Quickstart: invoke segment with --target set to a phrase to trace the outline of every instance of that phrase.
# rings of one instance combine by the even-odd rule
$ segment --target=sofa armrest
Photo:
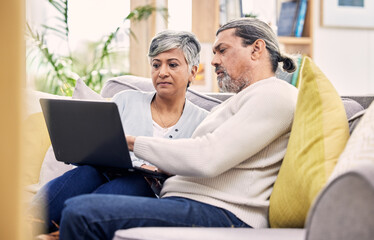
[[[329,184],[326,187],[319,195],[309,213],[306,224],[307,232],[306,240],[312,240],[322,239],[337,240],[353,239],[368,240],[374,238],[374,164],[363,164],[338,177]]]
[[[262,229],[240,228],[213,228],[191,227],[192,228],[184,227],[148,227],[146,228],[135,228],[124,230],[120,230],[115,233],[114,240],[191,240],[228,240],[226,239],[244,240],[248,239],[255,240],[301,240],[305,239],[305,229],[273,229],[267,228]]]

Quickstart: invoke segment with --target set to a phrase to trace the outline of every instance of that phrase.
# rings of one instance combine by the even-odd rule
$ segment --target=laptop
[[[159,178],[166,178],[167,176],[162,173],[141,168],[133,167],[117,105],[114,102],[58,99],[49,99],[41,98],[40,102],[54,152],[57,160],[67,164],[82,165],[91,165],[111,169],[131,171],[138,170],[143,172],[148,176]]]

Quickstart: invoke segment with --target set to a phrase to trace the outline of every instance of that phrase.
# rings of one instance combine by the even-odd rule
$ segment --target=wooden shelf
[[[279,42],[281,46],[282,50],[289,54],[304,54],[309,56],[313,58],[313,44],[314,46],[313,39],[313,12],[314,8],[313,1],[315,0],[308,0],[307,11],[306,13],[304,27],[302,37],[288,37],[282,36],[278,37]],[[277,0],[278,9],[283,1],[289,1],[287,0]]]
[[[284,44],[289,44],[302,45],[306,45],[314,43],[311,37],[278,37],[279,43]]]

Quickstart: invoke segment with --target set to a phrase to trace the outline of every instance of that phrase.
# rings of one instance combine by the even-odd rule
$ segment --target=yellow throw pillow
[[[24,122],[23,129],[23,148],[22,159],[23,175],[23,179],[25,186],[38,183],[41,166],[45,156],[46,152],[51,144],[48,132],[42,112],[38,112],[30,115]]]
[[[270,199],[269,216],[270,226],[277,228],[283,227],[286,228],[303,227],[309,209],[316,196],[326,183],[340,155],[344,148],[349,137],[349,129],[344,107],[340,97],[332,85],[326,77],[309,57],[304,57],[300,68],[299,77],[300,84],[297,104],[295,112],[294,120],[286,154],[281,167]]]

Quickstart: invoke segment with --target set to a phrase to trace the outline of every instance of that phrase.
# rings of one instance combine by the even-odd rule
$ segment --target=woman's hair
[[[292,72],[296,70],[296,65],[293,59],[280,53],[279,44],[276,36],[274,32],[268,24],[258,19],[252,18],[242,18],[230,21],[222,26],[217,30],[216,35],[223,31],[228,29],[235,28],[235,35],[243,39],[243,46],[247,46],[253,44],[257,39],[261,39],[266,42],[266,47],[270,55],[270,59],[272,66],[273,73],[275,72],[278,66],[278,62],[283,62],[283,70],[288,72]]]
[[[199,66],[200,60],[200,55],[199,55],[201,48],[200,44],[195,35],[189,32],[183,31],[178,31],[166,30],[157,34],[152,40],[149,49],[148,57],[152,58],[163,52],[173,49],[178,48],[182,50],[183,52],[189,68],[190,72],[193,66]]]

